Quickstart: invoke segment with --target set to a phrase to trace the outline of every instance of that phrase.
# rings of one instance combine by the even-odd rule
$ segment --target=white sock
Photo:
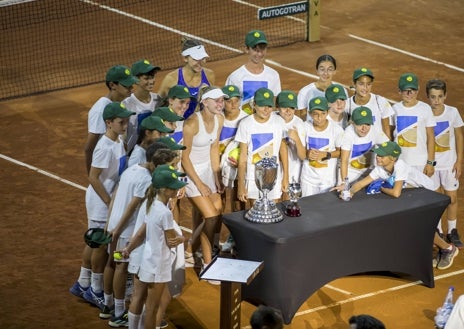
[[[125,299],[119,299],[115,298],[114,300],[115,308],[115,317],[119,317],[120,316],[124,313],[125,307]]]
[[[144,328],[145,316],[145,305],[144,303],[143,309],[141,314],[141,318],[138,329],[144,329],[145,327]]]
[[[113,294],[108,294],[104,293],[104,300],[105,305],[109,307],[113,306],[114,302]]]
[[[82,267],[81,266],[80,273],[78,280],[79,284],[84,288],[86,288],[90,286],[91,274],[91,269],[90,269]]]
[[[140,324],[141,316],[138,314],[134,314],[129,311],[128,314],[128,327],[131,328],[138,329]]]
[[[450,234],[452,230],[452,229],[456,229],[456,224],[457,220],[455,219],[452,220],[448,219],[448,233]]]
[[[99,293],[103,291],[103,273],[93,273],[92,271],[91,280],[91,286],[93,290],[95,293]]]
[[[443,234],[442,223],[441,218],[440,221],[438,223],[437,228],[440,234]]]

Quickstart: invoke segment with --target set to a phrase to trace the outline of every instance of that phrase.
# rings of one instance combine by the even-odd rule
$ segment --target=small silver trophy
[[[301,212],[300,207],[297,202],[302,195],[301,185],[293,179],[292,183],[289,184],[289,190],[290,202],[286,207],[285,214],[288,216],[293,217],[297,217],[301,216]]]
[[[275,156],[263,158],[255,164],[255,182],[258,188],[262,193],[262,197],[256,201],[252,208],[247,212],[245,214],[245,219],[252,222],[259,223],[276,223],[283,220],[283,215],[277,207],[274,201],[268,199],[267,195],[274,187],[278,171],[278,164]]]

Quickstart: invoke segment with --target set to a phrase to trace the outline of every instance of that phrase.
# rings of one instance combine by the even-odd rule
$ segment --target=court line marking
[[[20,166],[22,166],[46,176],[54,179],[69,185],[78,189],[86,191],[86,188],[78,184],[72,182],[68,180],[62,178],[54,174],[48,172],[36,167],[25,163],[14,159],[3,154],[0,154],[0,158],[4,159]]]
[[[242,54],[244,52],[238,49],[207,39],[185,32],[154,22],[139,16],[137,16],[121,10],[89,0],[79,0],[82,2],[119,14],[139,21],[174,33],[196,39],[215,46],[234,52]]]
[[[371,40],[360,37],[352,34],[348,34],[349,37],[374,45],[390,50],[404,54],[411,57],[425,61],[431,62],[435,64],[442,65],[453,70],[464,72],[464,68],[462,68],[436,60],[423,56],[410,52],[394,47],[381,43]]]
[[[38,1],[36,0],[4,0],[0,1],[0,7],[3,7],[15,5],[29,2]]]
[[[317,307],[307,310],[295,313],[295,317],[300,316],[315,312],[322,310],[327,309],[355,301],[378,295],[400,290],[415,286],[422,284],[422,281],[416,281],[414,282],[405,284],[385,289],[383,289],[370,293],[368,293],[357,296],[352,297],[338,302],[334,302],[330,304]],[[434,277],[435,281],[449,277],[458,275],[464,273],[464,269],[448,273],[439,275]]]

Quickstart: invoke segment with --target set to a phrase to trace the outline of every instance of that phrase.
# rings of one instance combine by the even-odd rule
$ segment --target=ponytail
[[[158,190],[152,185],[151,184],[146,193],[147,202],[146,205],[146,214],[148,214],[156,196],[158,194]]]

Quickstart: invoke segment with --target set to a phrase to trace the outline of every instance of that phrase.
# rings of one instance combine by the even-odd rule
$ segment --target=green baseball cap
[[[186,148],[186,146],[177,143],[172,137],[168,136],[164,136],[159,138],[158,138],[154,141],[156,142],[160,142],[164,144],[171,150],[185,150]]]
[[[147,60],[145,58],[134,63],[131,68],[131,71],[134,76],[138,76],[141,75],[146,74],[154,70],[160,70],[162,69],[158,66],[154,66]]]
[[[262,87],[255,91],[254,97],[254,101],[256,105],[261,106],[268,106],[273,107],[274,105],[274,95],[272,91],[270,89]]]
[[[157,116],[164,120],[165,121],[172,122],[183,121],[185,117],[179,116],[170,108],[168,107],[160,107],[155,110],[152,114],[152,115]]]
[[[158,169],[158,166],[154,171],[152,177],[152,184],[156,189],[162,188],[179,189],[188,184],[183,181],[179,180],[179,176],[177,170],[163,169]]]
[[[118,65],[111,67],[106,74],[106,76],[105,80],[108,82],[116,82],[124,86],[125,87],[130,87],[138,82],[137,78],[131,74],[131,72],[129,68],[123,65]]]
[[[367,124],[368,125],[372,125],[373,123],[372,111],[367,107],[363,106],[361,106],[354,109],[352,114],[352,118],[353,122],[357,125]]]
[[[222,92],[228,95],[229,98],[234,97],[241,97],[241,93],[238,87],[234,85],[227,85],[222,88]]]
[[[329,103],[333,103],[337,101],[339,99],[346,100],[347,96],[344,87],[338,84],[332,84],[326,89],[325,93],[325,97]]]
[[[385,156],[392,156],[396,158],[400,156],[401,152],[401,148],[400,147],[396,142],[389,141],[381,144],[375,145],[372,151],[378,155],[382,157]]]
[[[277,95],[276,100],[276,106],[282,108],[291,108],[296,109],[298,108],[297,101],[297,96],[293,91],[289,90],[283,90]]]
[[[155,130],[164,133],[171,133],[175,131],[167,127],[164,123],[163,119],[157,116],[151,115],[141,121],[140,126],[141,129],[150,130]]]
[[[411,73],[405,73],[399,78],[399,82],[398,85],[400,90],[402,91],[407,89],[411,89],[418,90],[419,85],[418,78],[415,74]]]
[[[135,112],[130,111],[126,109],[125,105],[119,102],[112,102],[105,106],[105,107],[102,115],[104,120],[108,120],[116,118],[126,118],[136,114]]]
[[[192,97],[190,93],[188,88],[185,86],[179,85],[175,85],[169,89],[168,96],[168,98],[174,98],[183,99],[190,98]]]
[[[309,111],[317,110],[328,111],[329,107],[327,99],[324,97],[314,97],[316,98],[312,98],[309,103]]]
[[[89,228],[84,234],[84,240],[89,247],[93,248],[97,248],[101,246],[101,245],[105,245],[112,241],[112,236],[108,234],[101,228]]]
[[[164,170],[168,170],[173,171],[175,172],[177,176],[181,177],[185,177],[186,175],[186,173],[179,171],[173,166],[168,164],[164,164],[156,167],[155,170],[161,171]]]
[[[265,35],[263,31],[257,30],[251,30],[246,34],[245,41],[245,45],[248,47],[252,48],[259,44],[268,44],[268,42]]]
[[[363,67],[356,69],[353,74],[353,80],[354,82],[358,79],[363,76],[368,76],[374,79],[374,76],[371,70],[367,68]]]

